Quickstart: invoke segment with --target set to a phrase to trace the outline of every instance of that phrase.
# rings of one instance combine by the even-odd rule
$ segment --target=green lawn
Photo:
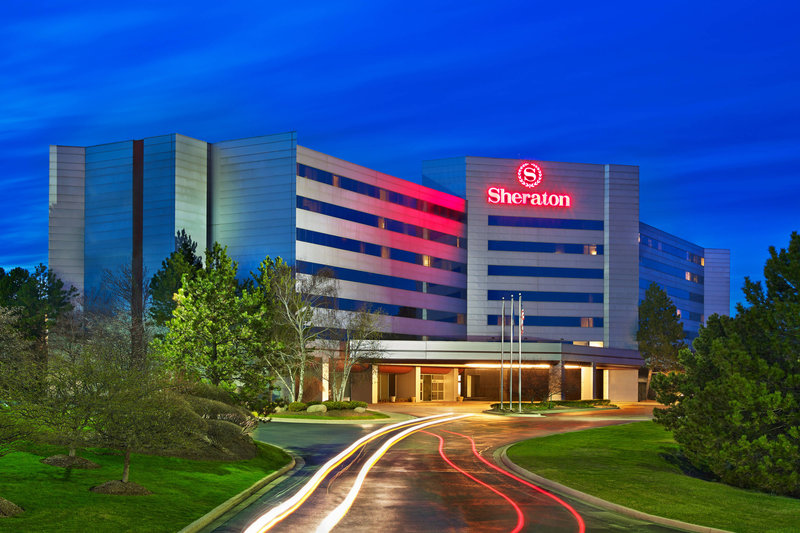
[[[682,471],[677,453],[678,448],[668,432],[653,422],[640,422],[538,438],[519,443],[508,449],[508,456],[513,462],[541,476],[603,499],[655,515],[738,532],[800,532],[800,499],[771,495],[740,489],[690,476]]]
[[[344,409],[340,410],[329,410],[325,413],[307,413],[306,411],[292,412],[282,412],[269,415],[275,418],[291,418],[302,419],[325,420],[359,420],[382,419],[389,418],[389,415],[382,413],[368,410],[363,413],[357,413],[352,410]]]
[[[0,519],[0,531],[117,532],[175,532],[267,475],[288,463],[291,459],[279,449],[259,442],[259,455],[252,460],[233,462],[199,461],[144,455],[132,455],[130,481],[141,484],[155,494],[147,496],[116,496],[91,493],[88,488],[109,480],[120,479],[122,474],[122,457],[112,452],[96,449],[78,454],[100,465],[100,470],[67,470],[42,464],[38,461],[45,456],[66,452],[62,448],[40,445],[31,446],[28,452],[19,452],[0,458],[0,495],[25,509],[24,513],[16,517]]]

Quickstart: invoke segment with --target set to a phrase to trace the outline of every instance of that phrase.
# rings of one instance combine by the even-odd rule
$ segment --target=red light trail
[[[471,443],[473,454],[485,464],[503,474],[525,485],[554,500],[570,512],[575,518],[578,524],[578,533],[585,533],[585,522],[578,512],[566,502],[555,495],[525,480],[524,480],[488,461],[477,451],[475,441],[470,437],[453,431],[442,430],[442,431],[468,439]]]
[[[524,525],[524,517],[521,509],[518,504],[509,498],[509,497],[488,484],[478,479],[457,466],[448,458],[444,451],[444,439],[439,435],[425,431],[420,432],[436,437],[439,441],[439,453],[445,462],[460,473],[479,484],[487,488],[503,498],[513,506],[517,515],[517,524],[511,533],[519,533]]]

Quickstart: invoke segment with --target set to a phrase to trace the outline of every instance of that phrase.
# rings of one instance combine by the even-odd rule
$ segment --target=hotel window
[[[593,255],[597,255],[597,246],[595,245],[584,245],[584,254]]]
[[[428,255],[422,255],[422,265],[426,267],[430,267],[431,265],[431,257]]]
[[[378,227],[381,229],[386,229],[386,219],[383,217],[378,217]]]
[[[390,248],[382,245],[381,250],[381,258],[389,259],[390,257]]]
[[[591,317],[582,317],[581,320],[581,327],[586,328],[594,327],[593,326],[593,318]]]

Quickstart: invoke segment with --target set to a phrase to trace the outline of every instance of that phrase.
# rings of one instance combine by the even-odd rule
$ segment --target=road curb
[[[305,419],[299,418],[287,418],[271,417],[270,423],[289,423],[312,424],[316,423],[320,424],[341,425],[356,425],[383,424],[408,420],[415,418],[414,416],[404,414],[381,411],[374,409],[370,410],[388,415],[388,418],[364,419],[342,420]]]
[[[269,445],[280,449],[286,453],[291,457],[291,461],[287,465],[263,478],[252,485],[248,488],[227,500],[179,531],[178,533],[198,533],[227,512],[272,482],[296,467],[297,462],[294,454],[289,451],[271,444]]]
[[[559,493],[598,507],[635,518],[652,522],[657,524],[700,533],[733,533],[725,530],[693,524],[649,514],[634,509],[610,502],[589,494],[571,488],[533,473],[512,462],[507,455],[507,449],[517,443],[512,443],[496,449],[493,455],[496,461],[499,458],[503,465],[515,473],[543,487]]]

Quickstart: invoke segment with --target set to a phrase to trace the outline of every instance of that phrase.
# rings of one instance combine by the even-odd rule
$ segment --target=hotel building
[[[200,244],[222,243],[239,264],[240,276],[247,276],[266,255],[281,257],[307,275],[329,266],[339,281],[339,309],[356,311],[364,302],[386,313],[383,360],[352,378],[351,397],[372,402],[393,397],[424,401],[498,397],[502,309],[522,297],[525,321],[521,344],[515,327],[515,361],[522,354],[522,399],[537,397],[556,372],[562,397],[637,401],[640,358],[636,348],[638,304],[651,281],[661,285],[677,305],[689,339],[711,313],[729,313],[729,251],[703,248],[640,222],[638,166],[466,157],[424,161],[421,184],[394,177],[298,145],[295,132],[235,140],[210,143],[175,134],[87,147],[51,146],[49,265],[64,280],[88,295],[100,287],[103,271],[133,262],[151,276],[174,248],[174,233],[183,229]],[[323,375],[318,394],[328,394]]]

